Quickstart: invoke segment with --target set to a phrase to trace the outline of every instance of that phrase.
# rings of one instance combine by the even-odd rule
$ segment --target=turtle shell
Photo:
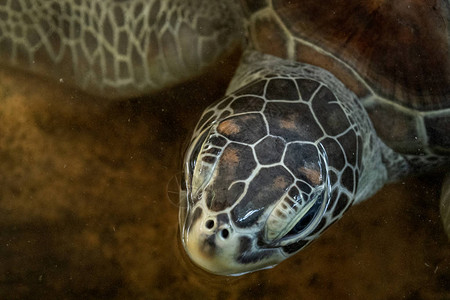
[[[396,151],[407,154],[450,154],[450,56],[449,51],[450,17],[450,6],[448,1],[436,0],[408,0],[386,1],[381,0],[363,1],[353,0],[307,1],[275,0],[269,2],[244,0],[244,9],[248,22],[250,46],[259,51],[281,57],[313,64],[328,70],[337,77],[360,98],[369,114],[379,136]]]

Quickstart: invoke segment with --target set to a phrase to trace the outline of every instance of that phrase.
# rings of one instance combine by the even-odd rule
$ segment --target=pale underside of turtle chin
[[[204,270],[217,275],[230,276],[238,276],[260,270],[272,268],[288,257],[278,248],[260,248],[257,244],[255,235],[248,233],[243,234],[237,232],[230,223],[221,223],[217,222],[217,216],[210,216],[203,213],[197,214],[201,210],[198,205],[193,209],[188,198],[188,191],[180,189],[180,201],[179,220],[181,240],[184,248],[191,261]],[[216,220],[215,224],[211,226],[207,225],[207,221]],[[223,237],[224,228],[227,232],[227,236]]]
[[[181,232],[183,245],[189,257],[196,265],[209,272],[217,275],[234,276],[238,276],[259,270],[271,268],[278,264],[286,258],[278,248],[259,248],[256,244],[256,240],[249,235],[238,233],[227,225],[230,234],[225,239],[220,233],[223,227],[216,227],[209,229],[204,225],[210,218],[206,217],[195,222],[189,227],[185,227]]]

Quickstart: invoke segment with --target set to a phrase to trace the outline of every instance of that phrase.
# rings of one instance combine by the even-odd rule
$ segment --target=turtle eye
[[[309,228],[310,226],[317,217],[320,211],[323,201],[323,193],[319,195],[318,196],[316,201],[314,204],[305,214],[295,225],[283,238],[284,239],[289,239],[295,236],[300,234]]]
[[[326,208],[326,201],[325,201],[327,193],[323,186],[319,186],[313,193],[309,195],[308,199],[302,199],[303,205],[295,205],[290,209],[286,210],[287,205],[282,203],[278,207],[273,210],[266,223],[264,240],[273,246],[283,246],[289,244],[307,236],[311,233],[320,221]],[[284,213],[280,213],[279,208],[283,208]]]
[[[304,199],[306,204],[299,210],[297,215],[293,218],[294,222],[290,223],[290,226],[285,227],[284,234],[280,239],[276,241],[277,244],[284,245],[288,244],[316,233],[316,229],[323,218],[330,201],[330,184],[328,175],[328,161],[327,154],[320,143],[319,152],[320,152],[319,159],[319,164],[321,171],[322,178],[324,178],[323,184],[315,187],[313,191]]]

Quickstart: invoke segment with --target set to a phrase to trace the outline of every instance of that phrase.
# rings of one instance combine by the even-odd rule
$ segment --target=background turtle
[[[186,248],[194,261],[213,272],[225,274],[245,272],[269,266],[299,250],[338,218],[353,203],[367,198],[385,183],[426,167],[443,166],[448,155],[449,101],[448,2],[429,4],[401,2],[394,5],[382,3],[329,3],[330,8],[306,2],[273,1],[269,3],[251,1],[214,3],[204,1],[96,2],[10,1],[0,7],[0,47],[3,59],[8,63],[68,82],[89,92],[112,98],[137,95],[163,87],[188,77],[216,59],[248,30],[248,47],[236,76],[229,89],[229,96],[209,108],[197,127],[187,159],[187,212],[181,211]],[[273,54],[286,60],[261,54]],[[317,65],[323,69],[301,63]]]

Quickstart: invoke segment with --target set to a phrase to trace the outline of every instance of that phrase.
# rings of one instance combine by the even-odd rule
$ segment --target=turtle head
[[[199,122],[190,146],[185,157],[185,206],[180,209],[180,220],[183,243],[188,254],[196,264],[216,274],[235,275],[273,266],[297,252],[318,237],[326,228],[339,219],[355,200],[364,198],[374,187],[373,170],[360,180],[363,163],[374,169],[383,163],[372,158],[378,153],[373,151],[362,160],[364,147],[373,146],[374,131],[366,114],[355,95],[351,92],[331,74],[322,69],[310,65],[298,64],[265,55],[250,53],[243,61],[231,85],[233,91],[207,109]],[[239,79],[248,77],[252,82],[239,85]]]
[[[180,225],[183,244],[188,255],[196,264],[210,272],[222,275],[236,275],[272,267],[300,250],[319,235],[318,227],[324,227],[322,219],[329,201],[329,186],[327,174],[327,158],[325,152],[318,146],[309,142],[288,143],[283,138],[266,134],[266,126],[254,127],[260,120],[261,114],[250,114],[231,116],[213,124],[199,133],[192,141],[185,158],[185,182],[186,190],[182,190],[183,204],[180,210]],[[245,142],[238,137],[242,130],[248,133]]]

